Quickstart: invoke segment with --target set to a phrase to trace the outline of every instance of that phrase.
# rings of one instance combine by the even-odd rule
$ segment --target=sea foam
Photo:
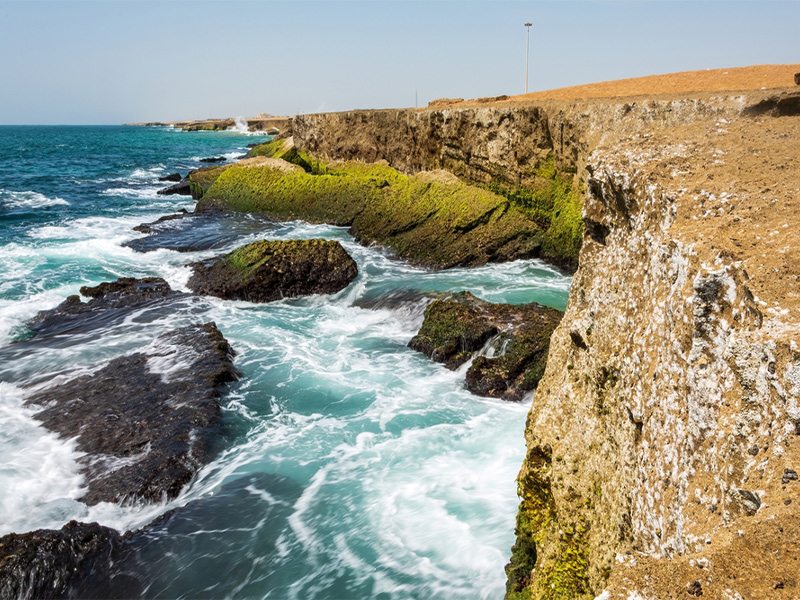
[[[16,191],[0,189],[0,206],[13,209],[28,209],[43,208],[62,205],[69,205],[69,202],[59,197],[50,198],[38,192],[32,191]]]

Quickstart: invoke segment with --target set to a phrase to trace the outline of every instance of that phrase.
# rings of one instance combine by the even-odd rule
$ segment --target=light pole
[[[525,84],[525,93],[528,94],[528,73],[529,51],[530,28],[533,24],[529,22],[524,24],[526,28],[527,32],[526,51],[526,61]]]

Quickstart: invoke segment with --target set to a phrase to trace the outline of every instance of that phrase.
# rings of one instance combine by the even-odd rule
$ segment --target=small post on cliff
[[[533,24],[529,22],[524,24],[526,28],[527,32],[526,51],[526,56],[525,89],[525,93],[528,94],[528,75],[529,53],[530,28]]]

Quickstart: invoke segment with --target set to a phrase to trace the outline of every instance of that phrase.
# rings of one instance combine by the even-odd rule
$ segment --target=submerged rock
[[[214,323],[180,328],[158,337],[147,350],[119,357],[92,374],[74,378],[33,394],[26,403],[46,407],[35,415],[46,427],[64,436],[77,439],[77,449],[87,454],[79,459],[87,479],[88,492],[80,499],[90,505],[100,502],[160,501],[175,497],[201,466],[211,459],[222,434],[221,413],[218,401],[225,383],[235,380],[239,374],[231,362],[233,351]]]
[[[135,230],[149,235],[131,240],[122,244],[138,252],[148,252],[163,248],[181,252],[192,252],[224,247],[245,236],[264,231],[271,223],[270,219],[258,215],[236,214],[212,211],[198,213],[185,211],[179,213],[162,217],[152,223],[144,223],[133,228]]]
[[[192,264],[194,271],[187,284],[189,288],[197,293],[228,299],[268,302],[287,297],[335,293],[345,288],[357,275],[357,264],[346,252],[339,242],[316,239],[310,240],[258,241],[240,248],[225,256]]]
[[[497,356],[477,356],[466,373],[466,388],[478,395],[511,400],[521,400],[525,393],[535,388],[544,373],[549,347],[550,336],[562,317],[559,311],[533,303],[523,305],[493,304],[479,299],[468,292],[461,292],[447,299],[434,301],[426,310],[423,324],[419,332],[409,343],[409,347],[421,352],[450,369],[456,369],[471,358],[494,338],[494,342],[488,350]]]
[[[96,570],[103,570],[109,562],[112,553],[120,545],[121,535],[114,530],[94,523],[88,524],[71,521],[60,530],[40,530],[23,534],[11,533],[0,538],[0,597],[24,599],[69,597],[69,590],[81,581],[92,579]]]
[[[112,563],[94,578],[69,589],[73,598],[141,598],[145,589],[147,598],[248,597],[261,595],[265,588],[252,581],[240,587],[247,580],[246,573],[253,568],[253,560],[257,560],[262,573],[271,573],[278,578],[283,560],[280,549],[285,531],[303,487],[290,478],[268,473],[251,473],[220,485],[213,493],[171,510],[140,530],[125,534],[121,550],[114,554]],[[242,527],[241,523],[251,523],[250,527]],[[213,552],[213,558],[202,551]]]

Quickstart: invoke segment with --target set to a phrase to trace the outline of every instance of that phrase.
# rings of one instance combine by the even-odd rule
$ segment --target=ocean
[[[489,302],[540,303],[564,310],[571,278],[537,259],[435,272],[412,267],[382,249],[357,245],[345,228],[299,222],[275,223],[254,215],[218,216],[198,229],[175,230],[180,239],[212,236],[215,248],[190,253],[161,248],[141,253],[123,244],[144,237],[132,227],[193,206],[191,197],[157,195],[162,175],[199,168],[203,157],[237,158],[258,138],[235,132],[180,132],[168,128],[68,126],[4,126],[0,128],[0,480],[0,534],[61,527],[70,520],[93,521],[124,531],[139,529],[175,509],[170,526],[155,527],[124,572],[144,584],[144,595],[153,598],[275,598],[322,599],[497,598],[503,595],[518,502],[515,479],[524,457],[524,425],[530,402],[512,403],[474,396],[463,388],[465,366],[454,373],[405,346],[421,325],[426,301],[419,292],[468,290]],[[89,507],[77,501],[85,489],[74,441],[55,437],[33,418],[36,409],[24,405],[26,387],[56,375],[66,379],[94,371],[113,358],[144,348],[159,334],[183,325],[214,320],[235,351],[241,380],[231,385],[222,400],[227,437],[224,449],[174,501],[126,507],[104,503]],[[15,344],[29,335],[25,322],[86,286],[125,277],[163,276],[174,289],[186,290],[189,263],[221,254],[258,239],[313,238],[337,239],[357,262],[359,275],[351,285],[335,295],[283,300],[263,305],[206,298],[182,304],[169,314],[127,319],[100,332],[20,350]]]

